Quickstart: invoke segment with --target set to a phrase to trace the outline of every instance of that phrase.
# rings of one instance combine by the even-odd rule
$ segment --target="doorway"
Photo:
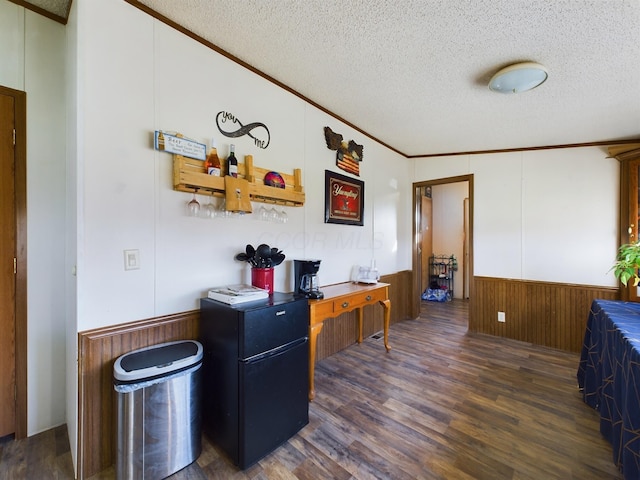
[[[0,282],[0,438],[25,438],[27,433],[27,311],[26,218],[26,93],[4,87],[0,87]]]
[[[454,255],[458,268],[454,271],[455,285],[455,297],[472,300],[473,286],[473,174],[414,183],[413,197],[414,221],[413,271],[414,277],[412,296],[412,313],[416,318],[420,312],[422,292],[429,286],[429,257],[434,254]],[[438,203],[438,199],[433,197],[440,191],[445,191],[448,187],[461,186],[466,185],[466,194],[453,200],[457,202],[454,208],[446,205],[446,201]],[[463,234],[456,234],[453,240],[441,241],[444,232],[437,232],[433,229],[447,229],[448,222],[453,222]],[[434,251],[445,248],[446,251]]]

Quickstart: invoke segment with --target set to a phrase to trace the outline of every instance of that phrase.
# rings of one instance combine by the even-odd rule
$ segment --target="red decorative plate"
[[[283,177],[279,173],[271,171],[265,175],[264,180],[265,185],[271,186],[279,188],[285,188],[285,183]]]

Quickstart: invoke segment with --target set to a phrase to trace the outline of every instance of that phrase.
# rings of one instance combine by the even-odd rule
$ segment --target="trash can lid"
[[[114,380],[130,383],[166,375],[192,366],[202,361],[203,353],[203,347],[199,342],[192,340],[165,343],[133,351],[118,357],[114,364]]]

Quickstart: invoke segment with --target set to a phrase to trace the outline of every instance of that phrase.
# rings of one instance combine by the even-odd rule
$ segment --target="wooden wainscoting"
[[[116,448],[115,437],[115,394],[113,386],[113,363],[121,355],[140,348],[171,341],[197,339],[199,334],[199,310],[87,331],[78,333],[79,349],[79,372],[78,403],[79,413],[78,436],[78,479],[85,479],[111,466],[115,461]]]
[[[316,358],[317,362],[353,344],[357,341],[357,330],[356,311],[352,311],[329,320],[325,321],[322,331],[318,337]],[[411,304],[410,300],[412,276],[412,271],[403,271],[381,277],[380,282],[390,284],[389,291],[389,296],[391,303],[391,324],[410,318],[409,313]],[[364,308],[363,334],[365,338],[383,330],[383,309],[381,305],[369,305]],[[381,339],[381,345],[384,351],[384,347]]]
[[[572,352],[580,352],[582,346],[587,319],[592,301],[596,299],[618,300],[618,288],[603,287],[483,277],[474,277],[474,292],[470,302],[469,323],[469,331],[504,337]],[[505,312],[506,323],[500,323],[497,320],[497,311]]]

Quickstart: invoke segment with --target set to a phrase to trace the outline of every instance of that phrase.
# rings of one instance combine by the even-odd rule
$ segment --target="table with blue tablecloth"
[[[594,300],[588,318],[577,376],[578,386],[582,390],[584,402],[600,413],[600,430],[603,436],[612,443],[614,463],[621,469],[625,480],[640,480],[640,303],[602,300]]]

